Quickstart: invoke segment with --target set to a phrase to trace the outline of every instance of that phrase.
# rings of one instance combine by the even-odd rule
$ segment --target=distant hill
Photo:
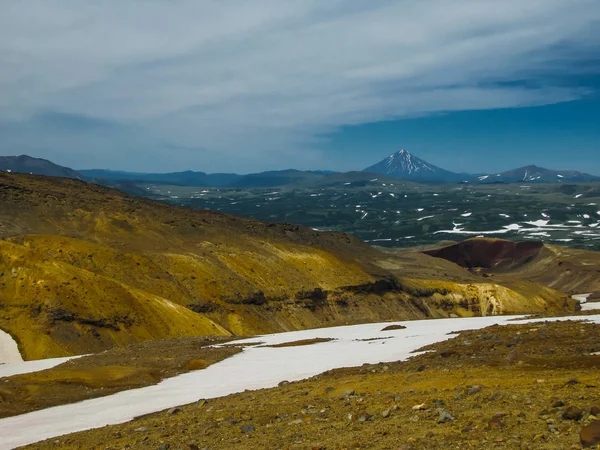
[[[35,158],[25,155],[19,156],[0,156],[0,171],[18,173],[24,173],[40,175],[79,179],[84,177],[81,174],[72,169],[58,165],[45,159]]]
[[[478,181],[482,183],[515,183],[519,182],[540,183],[582,182],[589,182],[600,181],[600,177],[594,176],[589,174],[576,171],[566,170],[553,170],[547,169],[533,165],[529,165],[520,168],[496,174],[479,176]]]
[[[384,175],[395,178],[418,182],[458,182],[473,178],[473,175],[460,174],[443,169],[429,163],[415,156],[406,150],[403,149],[379,162],[362,170],[365,172],[370,172]]]
[[[116,171],[100,169],[79,170],[79,172],[89,180],[97,182],[101,184],[114,185],[117,183],[148,183],[172,185],[187,186],[210,187],[219,187],[230,186],[243,177],[242,175],[223,173],[208,174],[203,172],[187,171],[168,173],[142,173],[122,171]]]

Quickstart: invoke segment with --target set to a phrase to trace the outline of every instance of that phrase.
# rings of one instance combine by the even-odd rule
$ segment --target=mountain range
[[[532,165],[494,174],[479,174],[457,173],[435,166],[403,149],[360,172],[304,171],[291,169],[265,172],[243,175],[232,173],[208,173],[190,170],[170,173],[144,173],[98,169],[75,170],[55,164],[48,160],[30,157],[25,155],[0,157],[0,171],[24,173],[80,179],[102,185],[116,187],[135,194],[138,189],[137,185],[146,183],[168,185],[207,187],[249,188],[273,187],[290,185],[317,186],[365,182],[377,175],[389,178],[391,182],[399,179],[413,182],[430,183],[468,183],[479,184],[502,183],[551,183],[574,182],[600,182],[600,177],[572,170],[551,170]]]

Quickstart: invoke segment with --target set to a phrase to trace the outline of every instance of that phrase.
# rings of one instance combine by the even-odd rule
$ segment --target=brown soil
[[[50,407],[113,394],[120,391],[152,385],[157,383],[163,379],[193,370],[200,370],[237,353],[242,350],[233,344],[223,347],[214,348],[208,346],[229,341],[232,338],[214,337],[192,337],[183,339],[150,341],[135,345],[114,349],[97,354],[78,358],[44,371],[2,378],[0,382],[0,417],[7,417]]]
[[[313,345],[314,344],[333,341],[333,338],[314,338],[312,339],[308,339],[289,342],[278,344],[265,346],[265,347],[278,348],[292,347],[301,346]]]
[[[513,269],[528,263],[535,259],[545,247],[542,242],[514,242],[500,239],[480,238],[474,238],[444,247],[437,249],[424,251],[423,253],[436,257],[445,259],[466,268],[492,268]]]
[[[598,413],[600,405],[600,356],[589,355],[600,350],[600,326],[573,321],[502,326],[463,332],[448,341],[424,348],[429,351],[406,362],[379,364],[331,371],[305,381],[289,384],[276,388],[238,394],[183,407],[179,414],[158,413],[128,423],[55,438],[27,447],[33,449],[159,449],[303,449],[498,449],[580,449],[580,430],[595,419],[589,412]]]

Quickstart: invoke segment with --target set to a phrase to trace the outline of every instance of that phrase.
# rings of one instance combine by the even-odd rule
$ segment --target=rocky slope
[[[130,422],[55,438],[25,447],[29,449],[103,449],[107,448],[174,449],[262,449],[266,448],[307,449],[387,449],[420,450],[457,448],[464,449],[512,449],[535,450],[597,448],[600,443],[600,397],[597,390],[600,361],[600,329],[596,324],[565,322],[508,325],[463,332],[449,340],[423,348],[428,351],[407,361],[333,370],[304,381],[287,383],[283,379],[279,387],[241,393],[215,399],[204,400],[172,410],[149,415]]]
[[[381,252],[346,234],[320,232],[289,224],[269,224],[208,211],[191,210],[128,196],[120,192],[75,180],[0,173],[0,327],[14,336],[25,359],[89,353],[146,340],[203,335],[255,334],[347,323],[429,317],[574,309],[574,304],[566,295],[533,282],[497,283],[438,258],[417,254],[403,258]]]

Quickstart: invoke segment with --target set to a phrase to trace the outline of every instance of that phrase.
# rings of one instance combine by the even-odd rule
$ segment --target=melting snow
[[[472,212],[469,212],[461,214],[462,217],[468,217],[472,215]]]
[[[20,354],[17,343],[10,334],[0,329],[0,364],[16,363],[23,362],[23,360]],[[0,374],[2,366],[0,365]]]

